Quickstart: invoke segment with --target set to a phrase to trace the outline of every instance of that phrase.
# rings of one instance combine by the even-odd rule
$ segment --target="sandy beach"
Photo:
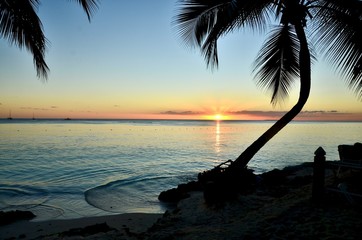
[[[20,221],[4,226],[0,226],[0,239],[58,239],[99,238],[104,238],[107,236],[117,236],[117,239],[135,239],[131,236],[139,234],[144,232],[154,224],[163,214],[128,213],[130,214],[122,214],[96,217],[92,217],[64,220],[53,220],[37,222],[29,221]]]
[[[176,209],[162,214],[126,214],[68,220],[55,220],[42,222],[22,221],[0,227],[0,239],[7,239],[358,239],[362,233],[362,217],[361,219],[362,209],[360,202],[349,202],[343,194],[329,192],[320,204],[316,204],[311,201],[312,181],[312,168],[310,164],[292,169],[282,182],[269,183],[258,188],[254,193],[240,196],[235,200],[219,205],[210,206],[205,204],[202,192],[191,192],[190,197],[179,202]],[[333,171],[327,171],[326,185],[332,184],[335,178]]]

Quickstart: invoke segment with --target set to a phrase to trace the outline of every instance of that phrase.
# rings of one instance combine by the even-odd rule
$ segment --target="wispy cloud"
[[[303,114],[326,114],[333,113],[336,114],[334,113],[343,114],[345,113],[341,112],[336,111],[338,110],[325,111],[322,110],[318,111],[304,111],[300,113]]]
[[[26,110],[41,111],[53,111],[51,109],[43,108],[29,107],[20,107],[20,109]]]
[[[50,106],[49,108],[45,108],[33,107],[20,107],[20,109],[24,110],[39,111],[56,111],[54,110],[59,108],[56,106]]]
[[[239,111],[230,111],[225,114],[238,115],[246,115],[261,116],[278,117],[282,116],[288,112],[286,111],[267,111],[249,110],[243,110]],[[311,115],[330,114],[346,114],[348,113],[339,112],[336,110],[327,111],[323,110],[319,110],[317,111],[303,111],[298,115]]]
[[[336,120],[347,121],[349,120],[354,121],[361,120],[362,114],[360,113],[341,112],[336,110],[314,110],[312,111],[302,111],[296,116],[295,120]],[[239,111],[230,111],[224,114],[227,114],[237,116],[239,115],[247,118],[249,117],[254,119],[273,120],[277,120],[287,113],[287,111],[264,111],[244,110]]]
[[[192,111],[176,111],[170,110],[168,111],[162,112],[159,114],[172,115],[197,115],[204,114],[204,112]]]

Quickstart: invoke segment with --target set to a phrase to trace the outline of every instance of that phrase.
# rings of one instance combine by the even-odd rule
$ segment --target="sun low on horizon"
[[[222,120],[223,116],[220,114],[216,114],[215,116],[214,114],[214,119],[218,121],[218,120]]]
[[[205,119],[209,120],[220,121],[227,120],[231,120],[231,117],[227,115],[220,113],[215,113],[217,114],[213,114],[205,116]]]

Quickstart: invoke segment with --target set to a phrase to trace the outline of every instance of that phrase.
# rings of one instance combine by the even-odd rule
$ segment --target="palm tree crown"
[[[0,35],[11,43],[16,45],[20,48],[24,47],[32,53],[35,67],[37,72],[37,76],[47,79],[49,69],[45,61],[45,55],[47,40],[43,32],[43,26],[36,12],[40,4],[40,0],[0,0]],[[93,13],[98,5],[96,0],[73,0],[79,3],[87,15],[89,22]]]
[[[311,61],[315,57],[311,53],[309,41],[315,43],[316,48],[347,80],[350,88],[354,90],[358,97],[362,99],[362,2],[358,0],[179,0],[179,12],[176,17],[176,24],[182,37],[187,44],[200,48],[208,66],[214,67],[218,65],[217,39],[237,29],[247,27],[259,31],[265,31],[271,23],[275,23],[275,18],[278,22],[271,30],[256,59],[254,71],[256,80],[261,87],[269,89],[271,93],[271,102],[275,104],[286,97],[293,82],[299,79],[300,83],[300,91],[299,98],[295,106],[242,153],[232,165],[244,168],[256,152],[260,149],[301,111],[309,96],[311,84]],[[307,27],[310,34],[306,34]]]
[[[362,2],[357,0],[247,0],[179,0],[180,11],[176,19],[180,34],[186,43],[192,46],[199,46],[208,65],[212,67],[218,65],[217,40],[222,36],[240,28],[249,27],[253,30],[266,30],[269,24],[274,22],[275,17],[280,20],[280,25],[274,27],[256,59],[255,69],[257,78],[261,81],[261,85],[272,89],[272,101],[278,100],[277,96],[284,97],[290,85],[290,81],[295,80],[299,75],[298,59],[299,49],[299,41],[293,26],[300,25],[308,28],[311,33],[309,37],[315,42],[318,48],[332,64],[334,64],[347,79],[360,98],[362,94],[362,85],[361,80],[362,66]]]

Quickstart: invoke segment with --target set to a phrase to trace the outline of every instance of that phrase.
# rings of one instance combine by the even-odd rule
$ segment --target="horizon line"
[[[174,119],[152,118],[10,118],[12,119],[6,118],[0,118],[0,120],[6,120],[10,121],[17,120],[29,120],[33,121],[40,120],[47,120],[70,121],[200,121],[223,122],[234,122],[238,121],[253,122],[264,122],[262,121],[275,122],[279,120],[274,119],[252,119],[254,120],[246,119],[218,119],[220,120],[212,119]],[[362,122],[361,120],[347,120],[349,119],[343,120],[329,119],[315,120],[294,119],[290,122]]]

